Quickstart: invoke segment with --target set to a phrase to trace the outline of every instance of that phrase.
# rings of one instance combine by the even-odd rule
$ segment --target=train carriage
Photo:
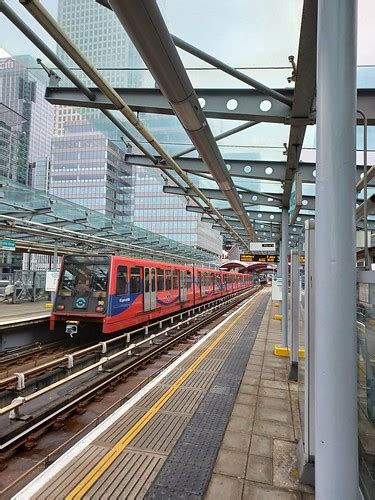
[[[152,321],[156,319],[229,294],[237,290],[251,286],[250,277],[241,274],[185,265],[117,256],[91,255],[68,255],[63,260],[56,297],[50,322],[50,329],[54,330],[58,325],[65,325],[65,331],[73,337],[82,327],[95,327],[104,334],[109,334]]]

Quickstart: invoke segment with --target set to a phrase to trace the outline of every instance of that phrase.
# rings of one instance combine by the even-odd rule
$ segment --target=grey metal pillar
[[[356,370],[356,330],[355,207],[355,190],[356,138],[355,134],[356,114],[356,54],[357,0],[321,0],[318,4],[317,89],[317,149],[315,259],[316,307],[315,411],[316,449],[315,471],[316,499],[321,500],[358,499],[358,466]]]
[[[299,321],[300,299],[300,284],[299,261],[299,254],[297,248],[290,251],[291,259],[291,331],[290,340],[291,344],[290,349],[290,365],[289,380],[298,380],[298,361],[299,339]]]
[[[282,288],[282,346],[287,347],[288,345],[288,240],[289,236],[288,219],[288,212],[287,208],[282,208],[282,230],[281,253]]]

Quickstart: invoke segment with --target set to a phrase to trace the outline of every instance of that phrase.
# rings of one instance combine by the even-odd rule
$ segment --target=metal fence
[[[18,270],[11,273],[0,273],[0,296],[2,300],[14,303],[29,302],[35,302],[39,300],[44,300],[50,298],[50,292],[45,292],[46,278],[46,271],[30,271]]]

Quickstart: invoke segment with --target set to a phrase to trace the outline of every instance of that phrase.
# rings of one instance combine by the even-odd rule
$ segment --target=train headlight
[[[105,308],[102,306],[97,306],[96,308],[96,312],[102,313],[102,311],[103,313]]]
[[[57,310],[61,311],[65,309],[65,306],[62,304],[58,305],[56,307]]]

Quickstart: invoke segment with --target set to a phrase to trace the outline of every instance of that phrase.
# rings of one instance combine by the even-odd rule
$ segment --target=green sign
[[[289,223],[294,224],[302,205],[302,180],[300,172],[296,172],[292,185],[290,198],[289,205]]]
[[[1,249],[4,250],[11,251],[15,251],[16,247],[16,242],[12,240],[8,240],[4,239],[6,240],[1,240]]]

